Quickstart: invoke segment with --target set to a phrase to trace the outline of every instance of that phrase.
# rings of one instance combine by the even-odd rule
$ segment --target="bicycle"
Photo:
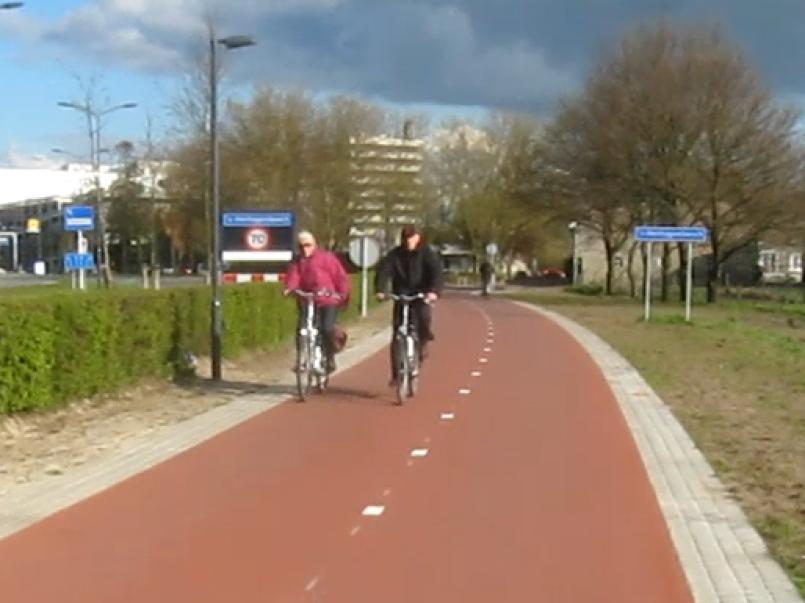
[[[392,352],[395,364],[394,370],[395,374],[398,404],[403,404],[406,398],[411,398],[415,396],[418,386],[421,361],[420,352],[420,344],[416,326],[411,319],[410,307],[413,302],[425,299],[425,295],[420,293],[416,295],[387,295],[390,299],[401,303],[402,319],[392,342]]]
[[[309,292],[295,289],[294,294],[305,301],[304,316],[304,321],[297,334],[297,360],[295,368],[298,394],[300,401],[304,402],[314,385],[319,393],[323,393],[329,384],[329,374],[322,339],[322,333],[319,327],[319,315],[315,299],[319,297],[332,296],[336,295],[327,291]]]

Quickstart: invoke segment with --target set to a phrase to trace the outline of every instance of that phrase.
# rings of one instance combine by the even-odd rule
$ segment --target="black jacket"
[[[378,292],[386,291],[390,279],[393,293],[409,295],[432,292],[441,294],[443,286],[442,270],[439,259],[435,253],[427,246],[421,246],[411,252],[402,246],[398,246],[388,253],[382,262],[377,272],[375,285]]]

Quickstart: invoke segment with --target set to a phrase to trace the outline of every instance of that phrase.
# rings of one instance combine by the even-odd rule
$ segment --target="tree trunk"
[[[642,297],[645,298],[645,294],[647,281],[648,277],[648,257],[646,243],[641,246],[641,259],[643,270],[641,282],[642,287],[641,292]]]
[[[126,237],[121,237],[121,264],[119,268],[121,273],[126,273],[128,265],[128,246]]]
[[[713,303],[717,302],[718,292],[718,284],[721,260],[720,255],[720,248],[714,236],[712,242],[712,255],[708,266],[707,289],[707,303]]]
[[[687,272],[687,245],[683,243],[678,243],[677,248],[679,260],[678,282],[679,290],[679,297],[681,302],[686,302]]]
[[[662,264],[661,299],[663,302],[667,302],[669,298],[670,273],[670,258],[671,252],[668,244],[662,244],[662,253],[661,260]]]
[[[604,243],[606,254],[606,266],[605,289],[605,294],[608,296],[612,295],[613,289],[614,258],[614,249],[608,238],[604,238]]]
[[[634,299],[637,295],[637,284],[634,272],[635,252],[640,244],[637,242],[633,242],[628,253],[627,264],[627,273],[630,285],[630,297]]]

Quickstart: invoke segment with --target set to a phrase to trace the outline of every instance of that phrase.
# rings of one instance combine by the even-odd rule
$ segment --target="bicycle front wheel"
[[[296,373],[297,389],[300,402],[304,402],[310,391],[313,379],[310,350],[306,340],[302,340],[297,347],[297,354]]]
[[[396,383],[397,398],[398,404],[402,405],[408,396],[410,391],[409,380],[409,370],[407,358],[406,342],[403,338],[399,338],[394,341],[395,349],[395,361]]]

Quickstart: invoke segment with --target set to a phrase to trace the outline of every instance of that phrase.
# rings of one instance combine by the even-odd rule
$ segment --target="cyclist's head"
[[[401,245],[410,250],[416,249],[419,245],[421,240],[421,235],[418,229],[415,225],[406,225],[401,232]]]
[[[316,250],[317,246],[316,240],[312,233],[308,231],[301,231],[297,237],[298,244],[300,252],[306,257],[309,257]]]

